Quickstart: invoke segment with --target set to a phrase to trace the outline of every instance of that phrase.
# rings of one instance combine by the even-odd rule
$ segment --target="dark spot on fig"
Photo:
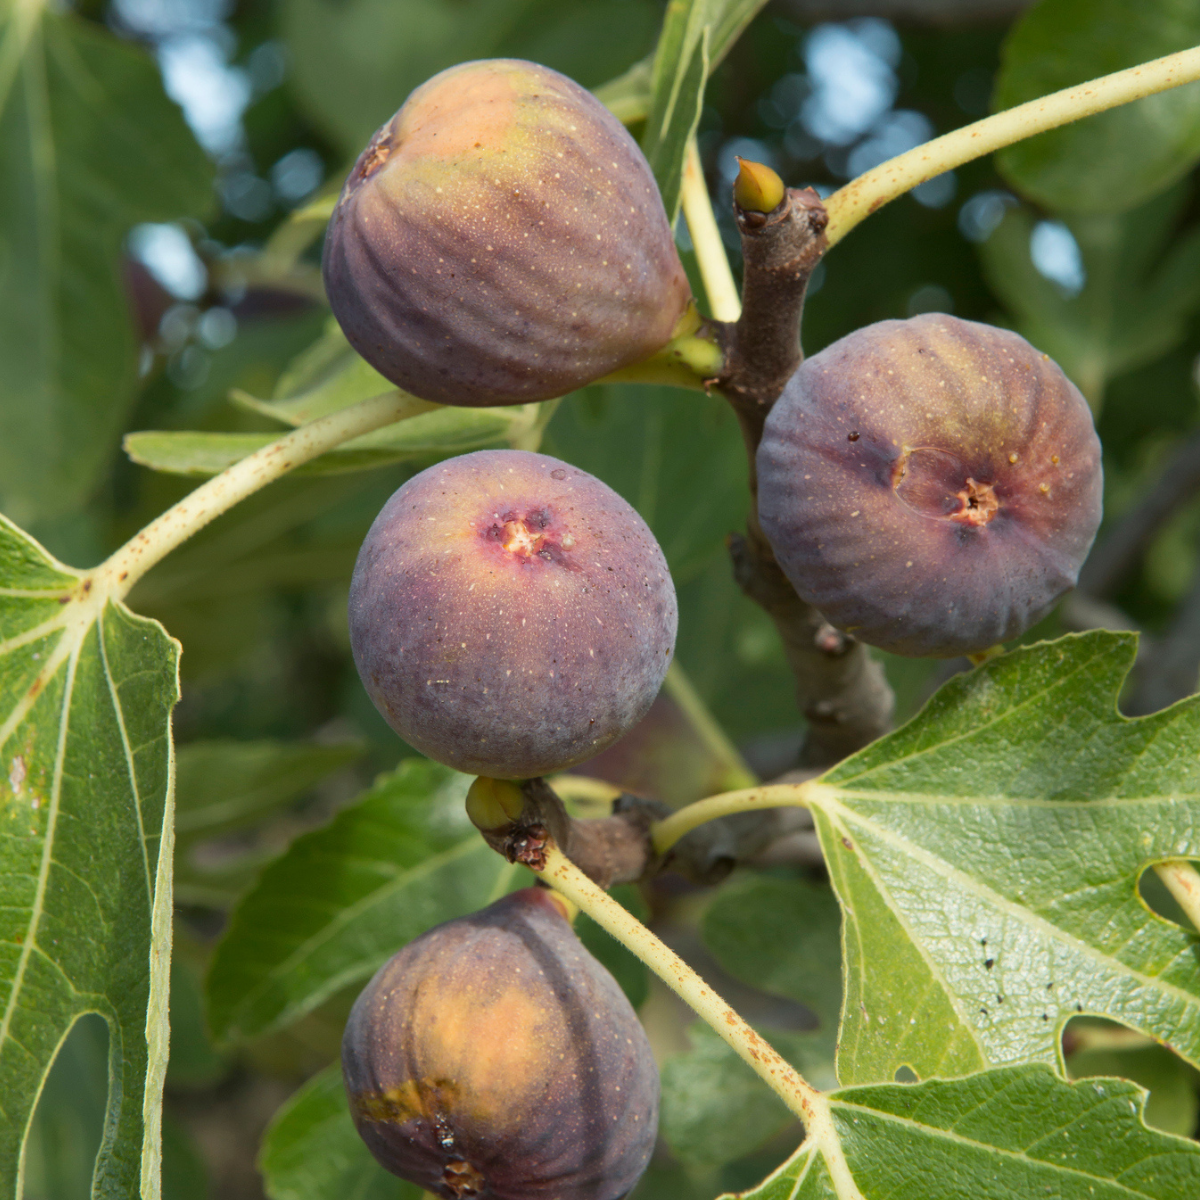
[[[860,435],[857,431],[853,431],[848,434],[848,441],[853,442],[857,441]]]
[[[989,958],[984,961],[985,968],[989,970],[993,968],[995,959]]]
[[[631,1006],[611,976],[581,945],[549,891],[531,887],[508,896],[476,914],[442,924],[410,943],[381,968],[354,1004],[343,1039],[343,1071],[354,1123],[373,1155],[387,1170],[446,1200],[525,1200],[616,1200],[630,1190],[646,1166],[657,1134],[658,1076],[650,1046]]]

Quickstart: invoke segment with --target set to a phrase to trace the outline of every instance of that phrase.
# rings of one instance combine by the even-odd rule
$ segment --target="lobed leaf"
[[[999,1200],[1043,1196],[1061,1200],[1188,1200],[1200,1193],[1200,1145],[1149,1129],[1142,1123],[1144,1091],[1125,1080],[1093,1079],[1069,1084],[1044,1067],[1029,1065],[986,1072],[954,1081],[935,1080],[916,1085],[888,1084],[847,1089],[830,1095],[835,1136],[845,1157],[846,1171],[834,1171],[816,1143],[811,1140],[757,1188],[740,1194],[740,1200],[961,1200]]]
[[[1126,720],[1115,703],[1136,650],[1133,635],[1094,632],[1018,649],[946,684],[912,722],[839,765],[819,781],[829,787],[813,811],[834,887],[843,906],[846,985],[837,1071],[843,1083],[889,1079],[904,1065],[922,1077],[964,1074],[992,1065],[1026,1061],[1059,1062],[1061,1029],[1074,1014],[1109,1015],[1163,1042],[1192,1063],[1200,1062],[1200,936],[1152,913],[1137,893],[1138,877],[1152,862],[1200,854],[1200,699],[1194,698],[1152,716]]]
[[[217,1040],[227,1042],[251,1039],[284,1027],[345,987],[365,982],[383,962],[411,939],[440,922],[477,910],[506,891],[516,871],[489,849],[466,819],[463,803],[470,779],[424,759],[409,759],[323,829],[301,836],[263,872],[259,881],[232,912],[226,933],[216,949],[207,983],[209,1022]]]
[[[21,1195],[21,1148],[43,1082],[67,1033],[83,1014],[97,1013],[108,1023],[110,1078],[105,1134],[95,1168],[95,1195],[158,1197],[159,1101],[167,1055],[167,997],[170,949],[173,761],[168,720],[178,694],[178,646],[162,628],[102,594],[94,576],[64,566],[4,518],[0,518],[0,879],[0,1192]]]
[[[1200,158],[1200,83],[1190,83],[1125,105],[1012,145],[996,155],[997,166],[1011,183],[1039,203],[1067,213],[1119,213],[1141,203],[1183,177]],[[993,105],[999,111],[1097,77],[1200,44],[1200,8],[1191,0],[1146,0],[1133,6],[1125,0],[1043,0],[1022,17],[1006,39]]]
[[[90,494],[114,447],[137,390],[137,342],[122,274],[121,242],[134,223],[202,215],[212,200],[212,169],[175,106],[166,98],[158,68],[147,54],[94,25],[43,3],[0,6],[0,263],[0,508],[22,520],[70,511]]]

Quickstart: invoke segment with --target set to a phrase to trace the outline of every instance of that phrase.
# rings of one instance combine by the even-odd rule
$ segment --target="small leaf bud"
[[[748,212],[770,213],[783,201],[786,189],[781,177],[768,166],[737,157],[740,169],[733,188],[734,200],[739,208]]]

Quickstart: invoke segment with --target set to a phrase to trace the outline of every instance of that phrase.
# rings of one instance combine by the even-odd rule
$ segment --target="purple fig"
[[[476,914],[439,925],[407,945],[381,968],[355,1003],[343,1038],[343,1070],[352,1116],[368,1148],[386,1169],[446,1200],[617,1200],[629,1191],[646,1167],[656,1136],[659,1084],[655,1060],[637,1015],[613,978],[585,949],[568,924],[559,900],[545,889],[529,888],[509,895]]]
[[[558,396],[652,355],[665,345],[688,308],[691,295],[653,175],[639,148],[621,124],[588,92],[556,71],[528,62],[502,59],[465,63],[442,72],[417,89],[363,151],[344,186],[327,233],[323,269],[330,304],[351,345],[386,378],[417,396],[440,403],[469,406],[515,404]]]
[[[530,778],[577,764],[600,752],[646,715],[662,683],[673,651],[677,620],[675,592],[662,552],[647,526],[627,502],[596,478],[558,459],[522,451],[481,451],[442,462],[412,478],[392,496],[367,534],[355,568],[349,606],[351,642],[360,677],[379,710],[399,734],[422,753],[464,772],[503,778]]]
[[[940,314],[928,314],[905,321],[886,320],[851,333],[802,364],[770,414],[757,456],[760,522],[781,567],[799,594],[835,625],[870,644],[898,654],[948,657],[981,651],[1019,635],[1045,615],[1077,578],[1100,522],[1102,486],[1100,446],[1085,399],[1054,362],[1013,332]]]

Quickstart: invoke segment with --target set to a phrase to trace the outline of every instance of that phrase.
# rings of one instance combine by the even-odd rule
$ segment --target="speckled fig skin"
[[[409,480],[387,503],[364,540],[352,579],[349,610],[352,647],[361,678],[379,710],[399,735],[424,754],[464,772],[503,778],[530,778],[583,762],[609,745],[646,714],[661,685],[673,651],[678,616],[674,589],[663,555],[647,525],[625,501],[593,476],[556,458],[522,451],[481,451],[442,462]]]
[[[322,268],[330,304],[351,345],[386,378],[425,400],[465,406],[516,404],[558,396],[655,353],[666,344],[691,297],[652,172],[637,145],[619,122],[590,93],[554,70],[519,60],[489,60],[450,67],[417,89],[364,150],[344,187],[328,229]]]
[[[1061,594],[1073,586],[1100,522],[1102,483],[1099,443],[1087,403],[1054,362],[1015,333],[938,313],[906,320],[886,320],[851,333],[802,364],[768,418],[757,458],[760,522],[785,574],[801,596],[835,625],[870,644],[901,655],[948,657],[980,651],[1019,635],[1046,614]]]
[[[343,1071],[355,1125],[373,1154],[386,1169],[447,1200],[616,1200],[630,1190],[646,1167],[656,1137],[659,1081],[653,1054],[635,1012],[610,974],[585,950],[548,890],[531,888],[511,894],[474,915],[442,924],[410,943],[381,968],[354,1005],[343,1039]]]

